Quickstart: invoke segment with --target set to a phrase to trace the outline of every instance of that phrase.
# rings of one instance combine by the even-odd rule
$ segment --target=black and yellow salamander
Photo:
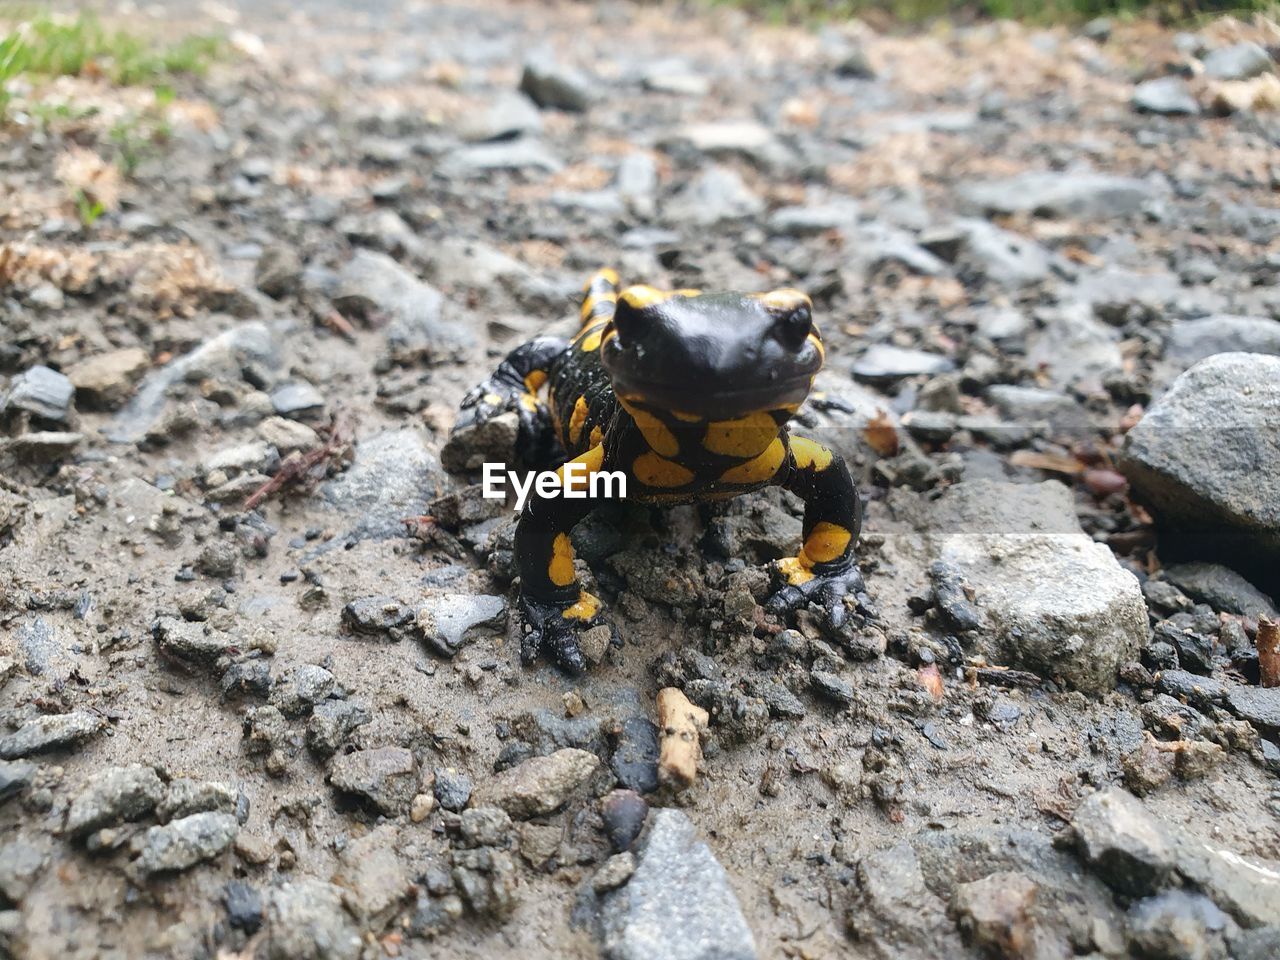
[[[825,356],[808,297],[793,288],[749,294],[656,289],[642,284],[619,290],[617,272],[605,268],[587,282],[581,309],[582,326],[572,341],[541,336],[513,350],[490,377],[466,395],[455,431],[482,423],[510,409],[519,413],[521,453],[538,468],[551,468],[568,456],[580,478],[601,470],[624,472],[627,499],[662,504],[729,498],[771,485],[781,485],[804,500],[803,544],[797,556],[774,562],[780,585],[766,605],[776,615],[815,603],[830,626],[839,630],[864,587],[853,553],[862,520],[862,503],[843,458],[814,441],[789,434],[786,425],[805,398]],[[524,505],[516,530],[516,553],[521,580],[520,609],[524,619],[523,660],[532,662],[543,652],[571,673],[585,668],[578,632],[603,622],[601,602],[581,587],[575,574],[570,530],[593,509],[592,498],[531,495]]]

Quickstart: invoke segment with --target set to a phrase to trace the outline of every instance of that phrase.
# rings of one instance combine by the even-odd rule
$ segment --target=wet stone
[[[0,804],[14,797],[30,786],[34,779],[38,770],[37,764],[19,760],[0,760]]]
[[[603,798],[600,806],[603,826],[612,848],[616,851],[623,851],[629,849],[644,827],[648,813],[648,806],[642,796],[633,790],[620,789],[612,791]]]
[[[849,705],[854,701],[855,697],[852,684],[837,675],[827,671],[819,670],[812,670],[810,676],[813,688],[820,696],[833,703],[840,705]]]
[[[941,355],[884,344],[876,344],[867,349],[853,365],[852,371],[855,378],[870,383],[890,382],[908,377],[923,375],[934,375],[948,372],[955,368],[952,361]]]
[[[659,956],[669,960],[755,960],[757,954],[753,936],[725,872],[705,843],[698,839],[696,828],[684,813],[671,809],[654,810],[651,826],[638,852],[638,864],[628,883],[602,897],[598,921],[601,950],[606,960],[650,960]]]
[[[253,658],[232,663],[223,674],[220,683],[222,694],[225,699],[232,700],[244,697],[251,697],[265,700],[270,694],[272,684],[270,666],[267,660],[260,658]]]
[[[41,420],[53,423],[65,423],[69,417],[75,392],[74,386],[67,376],[40,364],[29,369],[12,380],[8,391],[0,401],[0,416],[10,417],[17,413],[27,413]]]
[[[44,847],[21,839],[14,839],[0,846],[0,898],[12,904],[20,904],[44,870],[48,861],[48,853]]]
[[[170,781],[156,811],[157,820],[167,822],[204,812],[226,813],[237,816],[238,821],[243,822],[248,812],[247,797],[242,805],[242,795],[228,784],[216,781],[205,781],[182,777]]]
[[[434,794],[436,801],[443,809],[456,812],[463,810],[471,800],[474,788],[472,781],[469,777],[453,768],[437,767],[434,772]]]
[[[403,635],[403,629],[414,621],[414,610],[391,596],[378,595],[355,599],[344,607],[341,614],[344,625],[355,633],[367,635],[387,635],[391,639],[399,640]]]
[[[1218,956],[1225,954],[1223,936],[1228,928],[1234,929],[1234,922],[1208,898],[1202,895],[1174,889],[1137,902],[1130,908],[1128,916],[1128,934],[1130,949],[1137,955],[1151,957],[1188,958]]]
[[[582,750],[566,748],[546,756],[533,757],[500,773],[482,785],[477,794],[477,803],[501,807],[515,819],[526,819],[551,813],[563,806],[568,800],[589,782],[600,767],[600,761],[595,755]]]
[[[621,786],[641,794],[653,792],[658,786],[658,768],[659,742],[658,727],[645,717],[633,717],[623,721],[616,745],[610,760],[610,766]]]
[[[149,828],[141,839],[139,855],[133,865],[140,875],[147,876],[158,873],[185,870],[201,862],[212,859],[230,846],[240,827],[234,815],[215,812],[202,812],[173,821],[169,824]]]
[[[432,649],[443,656],[452,657],[474,631],[485,628],[500,628],[506,617],[506,598],[496,595],[444,594],[426,599],[419,608],[416,622],[424,639]]]
[[[272,960],[356,960],[361,956],[362,940],[357,926],[344,907],[344,896],[341,887],[311,878],[303,877],[278,885],[267,893],[266,955]]]
[[[1246,80],[1275,69],[1272,59],[1265,48],[1256,43],[1247,41],[1212,50],[1203,58],[1204,73],[1209,77],[1220,80]]]
[[[335,757],[329,767],[329,780],[333,786],[344,793],[353,794],[368,801],[381,812],[389,816],[395,816],[406,810],[417,791],[418,769],[412,753],[407,749],[396,747],[380,747],[355,752]]]
[[[368,708],[357,701],[342,699],[326,699],[316,704],[307,723],[306,733],[307,743],[312,752],[323,758],[335,754],[359,727],[368,723],[372,718]]]
[[[526,61],[520,83],[520,90],[540,107],[549,107],[575,112],[585,111],[594,99],[593,83],[582,72],[544,57],[536,57]]]
[[[163,798],[164,786],[153,768],[136,764],[125,767],[111,768],[93,776],[72,801],[67,816],[66,829],[73,837],[82,838],[103,827],[140,819],[150,813]]]
[[[304,382],[295,382],[280,386],[270,393],[271,406],[279,416],[302,420],[314,419],[322,415],[325,408],[325,400],[322,394],[311,384]]]
[[[223,891],[223,900],[226,908],[228,921],[233,928],[240,930],[249,935],[256,933],[263,923],[264,905],[262,895],[258,889],[249,883],[239,880],[232,880],[227,883]]]
[[[13,760],[39,753],[74,745],[101,731],[106,725],[106,720],[95,715],[79,711],[64,714],[47,715],[28,720],[16,731],[0,738],[0,759]]]
[[[1091,795],[1082,802],[1073,816],[1071,828],[1074,840],[1083,857],[1109,886],[1123,894],[1139,896],[1158,890],[1171,879],[1176,859],[1174,843],[1159,823],[1135,797],[1121,789],[1112,787]]]

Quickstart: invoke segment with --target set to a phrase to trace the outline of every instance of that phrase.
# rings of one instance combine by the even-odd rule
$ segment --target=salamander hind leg
[[[803,545],[797,556],[777,561],[774,568],[783,585],[767,600],[767,610],[780,616],[815,604],[819,608],[822,626],[836,634],[855,625],[851,610],[862,617],[874,616],[854,551],[862,520],[862,503],[844,460],[827,448],[805,438],[791,437],[790,442],[791,470],[784,485],[804,500]]]

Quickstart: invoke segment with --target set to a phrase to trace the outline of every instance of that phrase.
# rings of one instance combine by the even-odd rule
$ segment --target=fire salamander
[[[478,425],[510,409],[520,414],[520,449],[542,469],[554,466],[557,452],[583,465],[574,469],[585,478],[600,470],[625,472],[627,499],[664,504],[729,498],[771,485],[781,485],[804,500],[803,545],[797,556],[774,562],[780,586],[766,604],[777,615],[816,603],[826,624],[837,630],[849,619],[846,597],[857,605],[866,600],[853,551],[862,521],[862,503],[843,458],[814,441],[789,434],[786,425],[805,398],[825,356],[808,297],[793,288],[748,294],[656,289],[642,284],[619,290],[617,272],[605,268],[585,284],[580,330],[572,341],[539,336],[513,351],[489,378],[466,395],[456,430]],[[521,654],[526,663],[546,653],[564,670],[576,673],[586,668],[578,633],[604,621],[601,601],[579,586],[569,532],[594,507],[590,497],[569,498],[531,494],[519,518],[514,542],[521,581],[520,610],[526,625]]]

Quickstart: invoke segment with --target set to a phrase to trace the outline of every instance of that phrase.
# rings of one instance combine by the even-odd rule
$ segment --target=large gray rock
[[[698,839],[695,827],[683,812],[662,808],[650,814],[651,827],[639,850],[640,861],[628,883],[602,898],[599,918],[602,955],[609,960],[752,960],[757,956],[754,940],[725,871],[706,844]]]
[[[1118,462],[1138,498],[1150,507],[1165,535],[1161,540],[1171,558],[1223,559],[1273,596],[1280,584],[1280,358],[1240,352],[1210,356],[1183,373],[1128,434]]]
[[[94,775],[72,801],[67,816],[66,826],[68,833],[75,837],[82,837],[98,829],[125,821],[135,821],[151,812],[164,796],[164,786],[153,768],[137,764],[124,767],[109,768]]]
[[[962,947],[942,900],[926,885],[916,851],[906,842],[866,856],[858,863],[848,923],[853,934],[873,955],[884,960],[931,960],[936,957],[961,955]]]
[[[594,82],[589,77],[580,71],[543,55],[538,55],[529,58],[525,63],[519,89],[539,106],[578,112],[585,111],[595,98]]]
[[[930,515],[930,531],[940,538],[939,555],[973,590],[975,603],[986,625],[981,637],[987,653],[1000,662],[1059,678],[1079,690],[1095,694],[1115,687],[1119,666],[1134,659],[1147,637],[1147,609],[1137,580],[1120,566],[1109,549],[1080,532],[1068,490],[1054,481],[1032,485],[980,481],[957,484],[934,507]]]
[[[676,196],[665,205],[663,212],[668,220],[687,223],[704,227],[727,221],[757,216],[764,210],[763,201],[750,189],[736,172],[729,168],[713,166],[696,177]]]
[[[1216,610],[1238,614],[1256,619],[1263,616],[1276,619],[1278,615],[1273,599],[1261,592],[1236,572],[1227,567],[1205,563],[1186,563],[1167,566],[1163,572],[1163,577],[1194,600],[1210,605]]]
[[[69,416],[75,389],[70,379],[63,374],[41,365],[36,365],[14,378],[7,393],[0,402],[0,414],[7,415],[18,412],[26,412],[39,419],[60,423],[66,422]]]
[[[1033,240],[1001,228],[983,219],[966,218],[921,239],[922,246],[961,268],[964,273],[981,277],[997,285],[1013,289],[1039,282],[1049,275],[1051,264],[1048,251]]]
[[[1114,175],[1084,171],[1080,172],[1031,172],[1010,178],[961,184],[958,188],[959,200],[962,207],[984,215],[1003,215],[1027,212],[1039,216],[1089,219],[1105,219],[1137,213],[1159,193],[1149,181]]]
[[[412,752],[405,748],[388,746],[357,751],[334,758],[329,769],[329,778],[332,785],[340,791],[365,799],[387,816],[396,816],[405,810],[418,790],[418,767]]]

